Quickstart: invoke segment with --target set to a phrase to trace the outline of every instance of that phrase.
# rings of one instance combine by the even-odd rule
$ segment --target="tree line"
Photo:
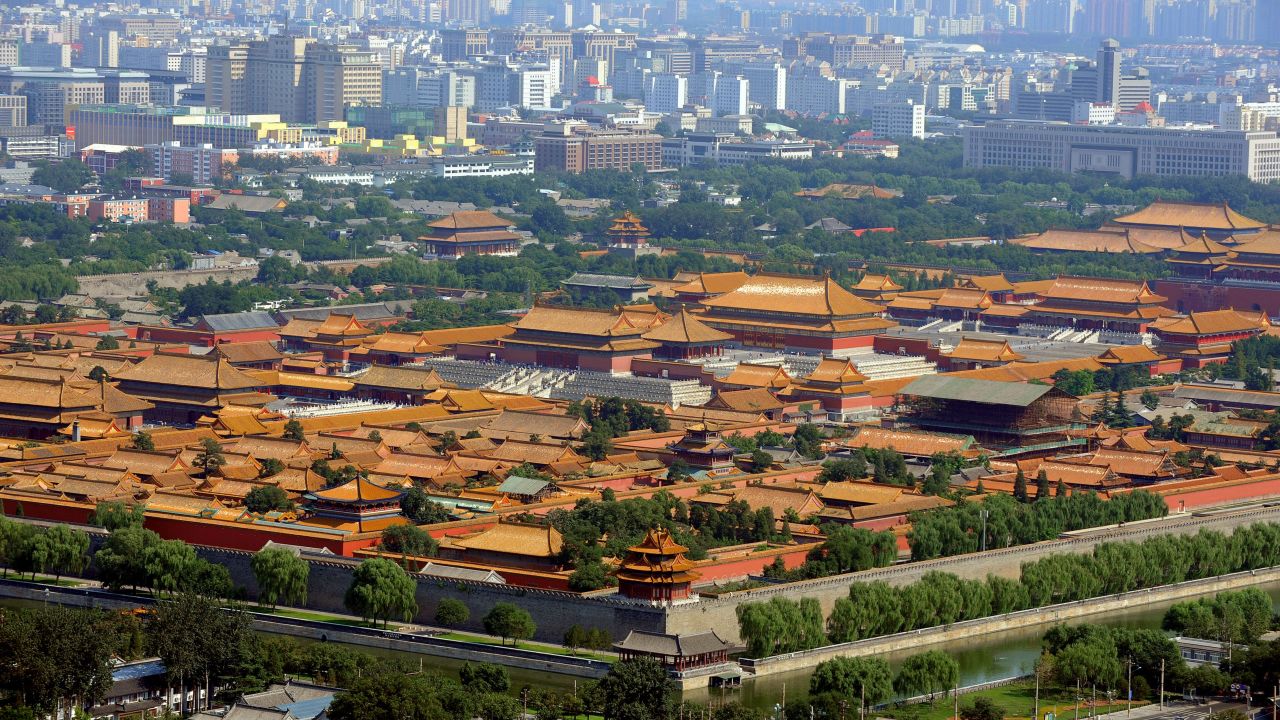
[[[1037,487],[1034,502],[1028,502],[1027,480],[1023,478],[1020,493],[1015,479],[1015,495],[995,494],[977,502],[960,498],[954,506],[912,514],[908,538],[913,560],[923,560],[973,552],[983,549],[1010,547],[1052,539],[1068,531],[1162,517],[1168,514],[1168,506],[1161,496],[1144,490],[1138,490],[1104,500],[1095,493],[1078,491],[1068,495],[1059,488],[1056,496],[1050,496],[1048,477],[1042,471],[1035,480]]]
[[[949,573],[931,571],[912,583],[894,587],[883,581],[857,582],[850,586],[848,597],[838,599],[825,622],[815,600],[775,597],[766,602],[744,603],[737,608],[740,634],[751,656],[760,657],[932,627],[1045,606],[1280,565],[1280,525],[1259,523],[1235,529],[1233,535],[1204,530],[1189,536],[1160,535],[1140,542],[1101,543],[1089,554],[1056,554],[1023,564],[1018,580],[989,575],[985,581],[963,579]]]

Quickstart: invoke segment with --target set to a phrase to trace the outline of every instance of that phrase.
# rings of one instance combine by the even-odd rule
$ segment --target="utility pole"
[[[1039,700],[1040,680],[1040,671],[1041,667],[1040,658],[1038,657],[1035,663],[1033,670],[1035,678],[1035,689],[1034,712],[1032,720],[1040,720]]]
[[[1132,701],[1132,657],[1127,659],[1127,689],[1126,712],[1126,718],[1131,717]]]
[[[860,701],[859,716],[860,720],[865,720],[865,712],[866,708],[865,703],[865,680],[860,687]]]
[[[1161,660],[1160,679],[1160,707],[1163,711],[1165,702],[1164,693],[1165,662],[1164,659]]]
[[[988,511],[984,509],[980,511],[982,522],[981,545],[981,550],[985,552],[987,545],[986,523],[988,514]]]
[[[1075,709],[1075,720],[1079,720],[1080,707],[1081,693],[1081,683],[1079,679],[1077,679],[1077,687]]]
[[[958,680],[957,680],[954,691],[953,695],[954,707],[955,716],[956,720],[959,720],[958,697],[959,699],[958,686]]]

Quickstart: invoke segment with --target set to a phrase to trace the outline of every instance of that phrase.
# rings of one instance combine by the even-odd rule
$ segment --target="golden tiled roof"
[[[964,279],[960,285],[990,292],[1012,291],[1014,288],[1013,284],[1008,281],[1003,274],[986,276],[971,276]]]
[[[719,380],[723,385],[780,389],[786,387],[791,383],[791,379],[787,372],[780,366],[768,365],[762,365],[744,362],[739,364],[725,377]]]
[[[1060,230],[1054,229],[1030,237],[1013,239],[1008,242],[1033,250],[1108,253],[1154,254],[1162,252],[1165,248],[1149,245],[1131,237],[1127,230]]]
[[[144,359],[137,364],[118,373],[114,379],[152,384],[223,390],[249,389],[260,386],[260,382],[232,366],[224,359],[212,359],[198,356],[158,353]]]
[[[865,482],[840,481],[842,482],[826,482],[818,492],[819,499],[827,502],[834,501],[846,503],[865,505],[883,504],[897,501],[904,495],[905,489],[901,487]]]
[[[1154,330],[1164,333],[1190,335],[1205,335],[1226,333],[1260,331],[1269,327],[1270,323],[1265,313],[1244,312],[1233,309],[1225,309],[1215,311],[1193,312],[1185,316],[1164,318],[1155,322],[1152,326]]]
[[[1097,357],[1099,361],[1105,363],[1117,363],[1122,364],[1156,362],[1166,358],[1145,345],[1135,345],[1133,346],[1118,346],[1112,347]]]
[[[429,223],[429,227],[450,230],[464,230],[498,228],[503,229],[510,227],[511,223],[486,210],[477,210],[473,211],[458,211],[448,216]]]
[[[786,405],[779,400],[768,390],[764,388],[753,388],[743,390],[723,391],[719,392],[707,403],[706,407],[732,410],[742,412],[763,412],[781,408]]]
[[[1255,230],[1265,228],[1266,224],[1246,217],[1231,209],[1228,204],[1176,202],[1157,201],[1146,207],[1131,214],[1115,218],[1113,222],[1117,224],[1199,228],[1217,230]]]
[[[1176,253],[1196,254],[1213,256],[1220,255],[1225,256],[1231,254],[1231,249],[1222,244],[1212,240],[1207,235],[1203,234],[1199,237],[1191,240],[1185,244],[1175,249]]]
[[[880,307],[854,295],[829,277],[788,275],[771,273],[761,273],[752,277],[740,287],[717,297],[701,300],[701,304],[711,309],[752,310],[773,313],[827,317],[841,317],[879,314]]]
[[[687,343],[713,343],[731,340],[733,336],[710,327],[706,325],[685,310],[681,310],[677,315],[661,325],[643,334],[644,339],[656,342]]]
[[[953,350],[944,355],[950,359],[998,362],[1009,362],[1024,359],[1024,356],[1013,350],[1007,340],[989,340],[977,338],[963,337]]]
[[[1248,237],[1234,247],[1237,254],[1261,255],[1280,255],[1280,231],[1268,230],[1259,234]]]
[[[962,454],[973,445],[973,438],[969,436],[940,434],[919,431],[891,429],[867,426],[859,429],[856,435],[844,441],[848,447],[867,448],[878,450],[893,449],[902,454],[922,457],[931,456],[937,453],[957,452]]]
[[[864,275],[854,287],[855,291],[889,292],[902,290],[904,288],[887,275],[873,274],[868,273]]]
[[[247,342],[237,342],[223,343],[216,346],[213,351],[217,356],[224,358],[231,363],[262,362],[280,360],[284,356],[268,341],[249,341]]]
[[[443,352],[445,348],[434,344],[425,339],[424,333],[387,332],[382,334],[372,336],[365,339],[365,347],[372,351],[396,353],[408,353],[419,354]]]
[[[736,290],[749,280],[750,276],[741,271],[717,273],[699,273],[684,284],[672,288],[675,293],[717,295]]]
[[[605,337],[638,337],[665,321],[669,317],[662,313],[638,311],[624,307],[611,309],[577,308],[536,305],[514,325],[517,332],[522,330]]]
[[[815,382],[845,385],[846,384],[857,384],[865,382],[868,378],[860,372],[854,364],[846,358],[837,358],[823,357],[813,371],[803,378],[807,382]]]
[[[449,544],[463,549],[542,558],[554,558],[560,555],[563,545],[563,540],[559,531],[549,526],[499,522],[494,526],[472,536],[448,539]]]
[[[317,336],[344,337],[362,337],[372,334],[372,330],[363,324],[352,314],[331,313],[325,321],[315,328],[314,333]]]
[[[374,365],[364,373],[353,378],[356,386],[383,388],[411,391],[432,391],[440,388],[445,384],[443,379],[435,369],[426,369],[414,367]]]
[[[934,303],[936,307],[971,309],[984,309],[991,306],[992,302],[987,292],[983,290],[963,288],[948,288],[943,291]]]
[[[1045,299],[1064,299],[1127,304],[1158,304],[1168,299],[1152,292],[1145,281],[1137,281],[1067,276],[1059,276],[1042,294]]]
[[[339,486],[325,490],[320,490],[313,493],[316,498],[322,500],[340,502],[373,501],[389,501],[397,498],[402,494],[397,491],[377,485],[361,477],[357,478]]]

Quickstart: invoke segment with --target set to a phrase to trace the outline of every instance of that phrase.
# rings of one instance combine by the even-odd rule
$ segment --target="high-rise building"
[[[27,127],[27,98],[20,95],[0,95],[0,128]]]
[[[206,104],[226,112],[279,114],[286,122],[314,122],[343,119],[345,107],[356,104],[380,104],[382,100],[382,70],[373,52],[360,50],[352,46],[317,43],[314,39],[285,36],[274,36],[266,40],[227,46],[213,46],[209,50],[206,72]]]
[[[873,108],[872,119],[873,134],[878,137],[894,139],[908,137],[922,139],[925,133],[925,106],[908,101],[904,103],[898,103],[877,105]]]
[[[657,73],[650,76],[645,91],[645,106],[648,111],[666,114],[674,111],[686,105],[688,101],[688,78],[670,73]]]
[[[489,47],[489,34],[486,30],[463,29],[446,29],[441,32],[441,54],[444,61],[449,62],[454,62],[487,55]]]
[[[94,30],[83,36],[81,42],[82,46],[79,65],[86,67],[104,67],[115,68],[120,66],[120,40],[119,33],[114,30]]]
[[[746,78],[749,84],[750,100],[768,110],[779,110],[787,108],[787,69],[777,62],[727,61],[722,68],[727,72]]]
[[[248,57],[248,45],[241,43],[227,45],[213,45],[208,50],[206,67],[205,100],[206,105],[232,113],[245,113],[249,111],[245,80]]]
[[[748,111],[750,84],[746,78],[739,76],[722,76],[717,80],[711,106],[713,114],[717,116],[734,115],[746,115]]]
[[[108,102],[148,102],[150,94],[149,76],[145,73],[128,71],[14,66],[0,69],[0,95],[20,95],[26,98],[28,125],[66,125],[68,106]]]

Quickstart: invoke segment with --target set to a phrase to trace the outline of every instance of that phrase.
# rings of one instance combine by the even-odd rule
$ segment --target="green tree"
[[[392,561],[382,558],[371,558],[363,561],[353,574],[352,582],[345,595],[344,603],[353,613],[376,623],[381,620],[385,629],[389,618],[398,617],[407,622],[417,612],[416,591],[416,582],[405,573],[404,569]]]
[[[486,632],[492,635],[499,636],[505,644],[507,638],[516,641],[532,637],[536,631],[536,626],[531,615],[525,610],[516,605],[506,602],[499,602],[483,617],[482,622]]]
[[[959,666],[955,659],[945,652],[933,650],[907,658],[902,664],[894,681],[894,689],[904,697],[923,694],[929,694],[931,701],[935,694],[948,692],[957,683],[959,676]]]
[[[400,720],[454,720],[454,716],[443,707],[441,689],[444,679],[429,673],[411,676],[396,672],[381,672],[360,676],[346,691],[336,695],[327,712],[327,716],[333,720],[386,720],[391,717]]]
[[[425,525],[446,522],[450,519],[449,511],[445,506],[430,499],[424,490],[419,485],[414,485],[406,493],[402,499],[401,506],[402,513],[416,525]]]
[[[182,541],[176,540],[159,540],[148,545],[143,549],[142,564],[147,580],[147,585],[159,593],[174,593],[183,588],[184,582],[197,559],[194,549]]]
[[[155,451],[155,446],[150,433],[145,431],[139,431],[133,434],[131,445],[135,449],[145,451]]]
[[[301,423],[295,419],[291,419],[285,424],[281,438],[298,441],[305,441],[305,431]]]
[[[104,528],[110,533],[120,528],[132,526],[142,527],[144,519],[144,507],[140,504],[126,504],[119,501],[106,501],[98,503],[89,520],[90,524]]]
[[[1026,477],[1021,468],[1019,467],[1015,476],[1013,488],[1013,497],[1020,502],[1024,503],[1028,502],[1028,490]]]
[[[295,605],[305,604],[307,595],[310,564],[294,552],[284,548],[274,547],[266,547],[256,552],[251,561],[251,568],[259,589],[259,600],[274,609],[279,601]]]
[[[470,611],[466,604],[459,600],[451,598],[444,598],[438,604],[434,616],[434,624],[446,627],[456,627],[464,624],[470,619]]]
[[[1037,488],[1036,501],[1038,502],[1048,500],[1051,494],[1051,485],[1046,471],[1042,469],[1037,472],[1036,483]]]
[[[89,538],[83,531],[75,530],[64,524],[57,524],[35,534],[32,539],[32,554],[40,556],[38,563],[42,572],[53,572],[56,580],[65,574],[79,574],[88,562]]]
[[[663,666],[651,657],[616,662],[608,673],[598,684],[598,691],[603,701],[603,715],[606,720],[668,720],[672,715],[673,696],[676,688]]]
[[[144,563],[144,557],[147,549],[162,541],[157,534],[136,525],[125,525],[112,531],[104,544],[94,555],[94,564],[99,578],[108,589],[115,590],[129,588],[136,590],[140,587],[148,587],[150,578]]]
[[[250,490],[245,497],[244,503],[247,510],[257,513],[265,513],[275,511],[285,511],[294,509],[294,503],[283,489],[276,485],[260,485]]]
[[[991,699],[983,695],[975,698],[972,704],[960,709],[960,720],[1004,720],[1005,710]]]
[[[473,664],[466,661],[459,672],[461,683],[467,691],[480,694],[485,693],[505,693],[510,687],[510,679],[505,667],[491,663],[479,663]]]
[[[830,695],[844,699],[860,699],[869,706],[875,705],[891,696],[893,692],[892,676],[888,663],[881,658],[867,657],[839,657],[819,663],[810,679],[810,696]]]
[[[203,438],[200,444],[200,449],[192,460],[192,464],[203,472],[205,477],[217,475],[226,463],[225,456],[218,441],[212,438]]]
[[[436,552],[438,547],[438,542],[422,529],[410,524],[400,524],[387,527],[382,533],[381,540],[383,548],[387,551],[400,554],[404,556],[423,557],[433,556]]]

